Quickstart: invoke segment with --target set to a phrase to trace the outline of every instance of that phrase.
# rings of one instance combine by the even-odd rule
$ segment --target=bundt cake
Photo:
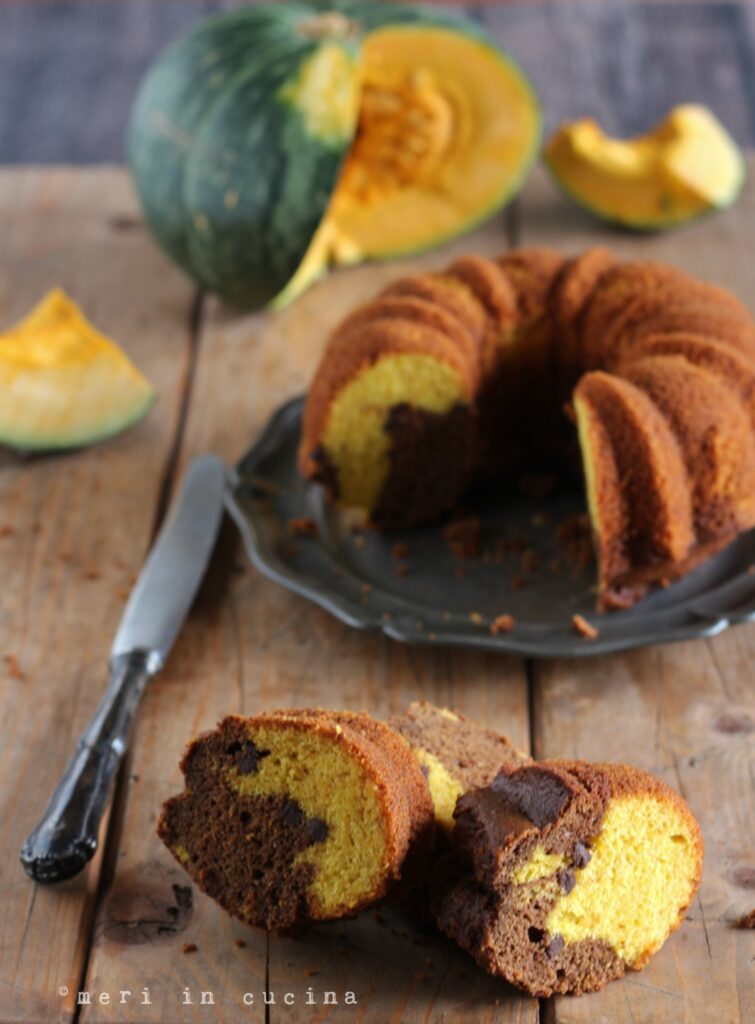
[[[427,778],[435,810],[436,822],[446,834],[454,828],[453,813],[458,797],[464,792],[490,783],[504,765],[516,765],[529,762],[529,756],[515,747],[508,738],[474,722],[457,711],[420,701],[410,704],[404,713],[393,717],[389,724],[407,740],[418,759]]]
[[[682,798],[657,778],[629,766],[568,761],[552,761],[504,768],[490,785],[467,793],[458,800],[452,841],[456,860],[453,871],[446,866],[436,889],[432,910],[440,928],[472,955],[486,969],[537,996],[595,991],[628,969],[639,970],[679,924],[696,893],[701,875],[703,844],[698,825]]]
[[[403,278],[347,318],[333,333],[312,383],[305,409],[298,465],[304,476],[323,483],[333,500],[363,509],[375,526],[388,528],[424,522],[455,506],[470,483],[485,478],[505,479],[534,468],[564,469],[580,451],[599,566],[599,608],[631,606],[653,586],[679,577],[755,523],[755,324],[747,309],[728,292],[656,262],[621,262],[600,248],[566,260],[549,249],[522,249],[493,260],[472,256],[460,259],[443,272]],[[578,425],[575,433],[564,417],[564,405]]]
[[[214,730],[191,742],[180,765],[185,776],[185,791],[165,802],[157,830],[161,838],[199,887],[231,914],[250,924],[286,932],[305,921],[340,918],[380,899],[396,881],[421,869],[432,846],[435,827],[432,801],[421,767],[404,739],[387,726],[361,713],[301,709],[269,712],[250,718],[228,717]]]

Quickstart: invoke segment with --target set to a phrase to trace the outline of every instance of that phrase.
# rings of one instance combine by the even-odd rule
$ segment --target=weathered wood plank
[[[583,1000],[558,999],[548,1010],[552,1023],[606,1020],[636,1024],[666,1020],[706,1022],[751,1020],[755,1014],[755,978],[751,969],[755,943],[752,933],[733,929],[732,922],[751,907],[755,845],[755,792],[752,781],[755,764],[755,701],[752,666],[755,659],[755,627],[747,625],[709,641],[651,648],[579,663],[562,661],[535,663],[533,700],[535,748],[539,756],[572,756],[598,760],[627,761],[657,773],[682,792],[702,824],[707,847],[702,887],[683,927],[642,972]],[[635,236],[609,231],[572,209],[541,175],[527,188],[522,205],[521,239],[524,244],[553,244],[573,251],[601,242],[626,255],[662,259],[731,288],[755,309],[755,269],[752,258],[752,225],[755,214],[755,186],[751,183],[735,209],[679,232],[658,236]]]
[[[232,922],[207,899],[195,891],[193,915],[180,934],[129,946],[106,930],[148,875],[163,901],[170,899],[171,885],[183,876],[153,833],[160,800],[181,786],[176,765],[187,737],[227,714],[293,704],[356,707],[386,716],[417,697],[453,705],[507,731],[523,747],[528,743],[525,672],[521,661],[463,652],[402,647],[376,635],[354,632],[247,568],[231,532],[216,569],[217,601],[207,595],[191,620],[166,671],[147,696],[132,755],[140,781],[129,790],[113,885],[98,921],[87,984],[94,990],[136,989],[149,977],[157,994],[152,1010],[139,1009],[139,1020],[193,1020],[200,1010],[179,1006],[183,987],[214,989],[217,1005],[230,1014],[252,990],[259,1008],[265,983],[265,936]],[[384,925],[369,913],[353,921],[317,929],[301,940],[271,938],[268,974],[271,990],[278,993],[279,1009],[270,1007],[272,1020],[307,1021],[324,1018],[326,1009],[306,1006],[306,989],[356,993],[359,1007],[328,1007],[328,1020],[376,1022],[460,1018],[470,1021],[535,1021],[538,1005],[486,977],[449,943],[392,913]],[[381,282],[415,266],[439,265],[469,247],[495,254],[507,246],[503,222],[499,220],[470,239],[414,262],[340,272],[319,285],[288,310],[271,316],[237,317],[210,302],[204,323],[183,459],[209,448],[231,461],[238,458],[278,404],[305,388],[329,327],[352,305],[375,291]],[[86,1010],[85,1021],[128,1020],[128,1013],[112,1008]],[[196,942],[199,951],[183,958],[179,952],[184,942]],[[279,1002],[285,992],[295,993],[296,1005],[283,1009]],[[247,943],[241,951],[233,943],[239,936]]]
[[[0,267],[0,320],[4,326],[18,318],[53,285],[62,285],[80,302],[96,324],[114,336],[155,384],[161,398],[148,419],[130,432],[102,447],[50,457],[19,458],[4,450],[0,456],[0,554],[3,586],[0,590],[0,660],[2,687],[0,822],[0,1019],[10,1021],[71,1020],[73,998],[59,996],[59,987],[76,990],[86,957],[99,860],[81,877],[56,889],[35,886],[25,875],[17,858],[22,841],[40,814],[105,683],[109,643],[132,577],[139,567],[149,544],[166,465],[178,423],[183,379],[189,355],[189,315],[193,291],[147,241],[137,218],[132,195],[121,170],[0,170],[0,228],[3,257]]]

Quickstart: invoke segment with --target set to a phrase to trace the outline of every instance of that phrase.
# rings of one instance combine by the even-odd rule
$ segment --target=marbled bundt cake
[[[307,920],[338,919],[380,899],[397,880],[420,869],[430,852],[435,828],[433,805],[420,765],[402,736],[365,714],[303,709],[269,712],[250,718],[230,717],[189,745],[181,765],[185,778],[185,791],[164,803],[158,834],[199,887],[233,915],[250,924],[287,931]]]
[[[702,865],[703,843],[697,823],[681,797],[655,777],[629,766],[552,760],[503,770],[489,786],[468,792],[458,800],[452,837],[456,867],[441,874],[432,909],[439,927],[478,960],[484,968],[537,996],[594,991],[630,969],[640,969],[680,923],[698,888]]]
[[[468,790],[486,785],[493,780],[503,766],[530,762],[529,756],[515,747],[508,738],[474,722],[459,712],[423,701],[410,704],[404,713],[393,717],[389,724],[406,739],[417,757],[427,778],[438,824],[447,833],[454,828],[453,813],[458,797]]]
[[[660,263],[618,261],[599,248],[566,260],[550,250],[526,248],[493,260],[471,256],[456,261],[443,273],[406,277],[351,315],[334,331],[313,381],[305,412],[299,462],[302,474],[323,483],[336,501],[365,510],[376,526],[402,526],[425,521],[454,506],[473,480],[570,463],[568,445],[580,448],[598,557],[601,608],[631,606],[652,586],[678,577],[755,523],[755,328],[748,310],[729,293]],[[562,411],[565,402],[573,406],[579,437],[572,437]]]

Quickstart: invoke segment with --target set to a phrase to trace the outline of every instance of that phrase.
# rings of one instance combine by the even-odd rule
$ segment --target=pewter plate
[[[579,657],[624,650],[647,644],[715,635],[731,625],[755,619],[755,530],[743,535],[728,548],[677,583],[654,593],[629,610],[599,614],[595,612],[594,567],[578,570],[559,549],[554,525],[584,510],[583,495],[563,489],[538,500],[517,492],[480,495],[466,504],[482,521],[483,548],[498,538],[518,536],[536,554],[539,567],[527,574],[521,571],[521,554],[509,553],[499,560],[459,559],[452,554],[437,523],[385,536],[372,530],[354,530],[349,517],[325,501],[321,487],[303,482],[295,468],[303,401],[300,397],[279,408],[253,447],[230,474],[226,506],[239,527],[251,561],[264,575],[319,605],[353,628],[380,630],[397,641],[457,645],[535,656]],[[289,535],[289,520],[304,517],[315,519],[320,533],[315,539]],[[600,631],[596,640],[587,640],[575,631],[571,617],[578,612]],[[490,622],[503,612],[513,615],[516,624],[507,634],[491,635]],[[406,544],[406,575],[398,576],[395,544]],[[555,558],[562,571],[551,570]]]

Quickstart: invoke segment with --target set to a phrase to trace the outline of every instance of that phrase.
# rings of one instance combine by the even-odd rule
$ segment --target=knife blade
[[[79,873],[95,853],[101,819],[108,802],[114,778],[128,744],[132,722],[146,684],[162,668],[192,604],[210,558],[222,518],[226,468],[218,457],[207,455],[192,461],[179,495],[165,521],[131,593],[111,647],[109,683],[93,717],[81,737],[41,819],[22,846],[21,861],[28,875],[37,881],[47,883],[61,882]]]

